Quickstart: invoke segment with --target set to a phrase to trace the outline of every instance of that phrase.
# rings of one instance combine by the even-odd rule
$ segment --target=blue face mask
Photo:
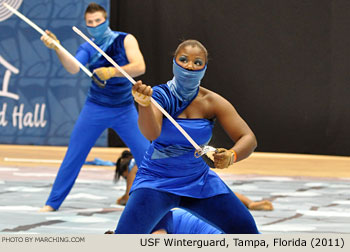
[[[87,26],[88,33],[96,40],[100,40],[109,27],[109,20],[107,19],[106,21],[95,27],[91,27]]]
[[[197,70],[188,70],[182,67],[176,63],[175,59],[173,59],[173,71],[174,77],[168,84],[173,93],[182,101],[188,101],[194,98],[198,91],[201,80],[204,76],[207,66],[206,64],[203,69]]]
[[[109,22],[108,18],[105,22],[95,27],[91,27],[87,26],[87,29],[89,33],[93,38],[93,42],[96,44],[104,51],[112,44],[114,40],[118,35],[118,33],[112,31],[109,27]],[[97,52],[90,58],[89,64],[91,65],[95,63],[101,56],[101,54]]]

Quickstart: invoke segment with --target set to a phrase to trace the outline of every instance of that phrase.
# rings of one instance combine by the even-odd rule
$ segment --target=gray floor
[[[108,230],[114,229],[123,210],[123,206],[115,205],[115,199],[124,194],[125,186],[125,180],[120,180],[116,185],[112,181],[114,171],[109,169],[93,168],[83,169],[78,178],[77,182],[58,212],[42,213],[38,212],[39,208],[43,205],[50,191],[57,169],[43,166],[34,168],[24,167],[0,167],[0,234],[101,234]],[[232,190],[243,194],[254,200],[267,199],[272,200],[275,209],[271,211],[251,211],[261,233],[350,233],[350,179],[325,179],[265,176],[244,176],[221,174],[222,178]]]

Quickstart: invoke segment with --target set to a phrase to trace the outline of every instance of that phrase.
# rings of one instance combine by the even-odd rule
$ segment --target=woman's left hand
[[[235,154],[232,152],[224,148],[218,148],[216,152],[213,155],[215,168],[223,169],[228,167],[233,164],[234,156]]]

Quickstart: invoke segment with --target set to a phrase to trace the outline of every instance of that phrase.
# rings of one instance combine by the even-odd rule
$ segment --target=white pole
[[[48,36],[43,30],[30,20],[15,9],[11,7],[11,6],[4,2],[3,5],[16,15],[33,28],[41,34],[45,36]],[[73,56],[62,46],[60,44],[53,40],[53,43],[61,50],[75,61],[86,74],[90,77],[91,77],[94,75],[83,65]]]

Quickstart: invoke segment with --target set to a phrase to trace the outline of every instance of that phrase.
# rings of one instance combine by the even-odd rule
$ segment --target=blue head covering
[[[107,19],[106,21],[95,27],[91,27],[87,26],[88,33],[93,37],[93,42],[97,45],[104,51],[111,45],[114,40],[118,35],[118,34],[113,32],[109,27],[109,20]],[[97,52],[90,60],[90,64],[93,64],[101,55],[101,54]]]
[[[173,72],[174,76],[172,80],[168,81],[167,84],[172,92],[176,97],[182,101],[189,101],[196,96],[198,92],[201,79],[203,78],[207,67],[207,64],[203,69],[197,70],[188,70],[184,68],[177,64],[175,59],[173,59]]]

